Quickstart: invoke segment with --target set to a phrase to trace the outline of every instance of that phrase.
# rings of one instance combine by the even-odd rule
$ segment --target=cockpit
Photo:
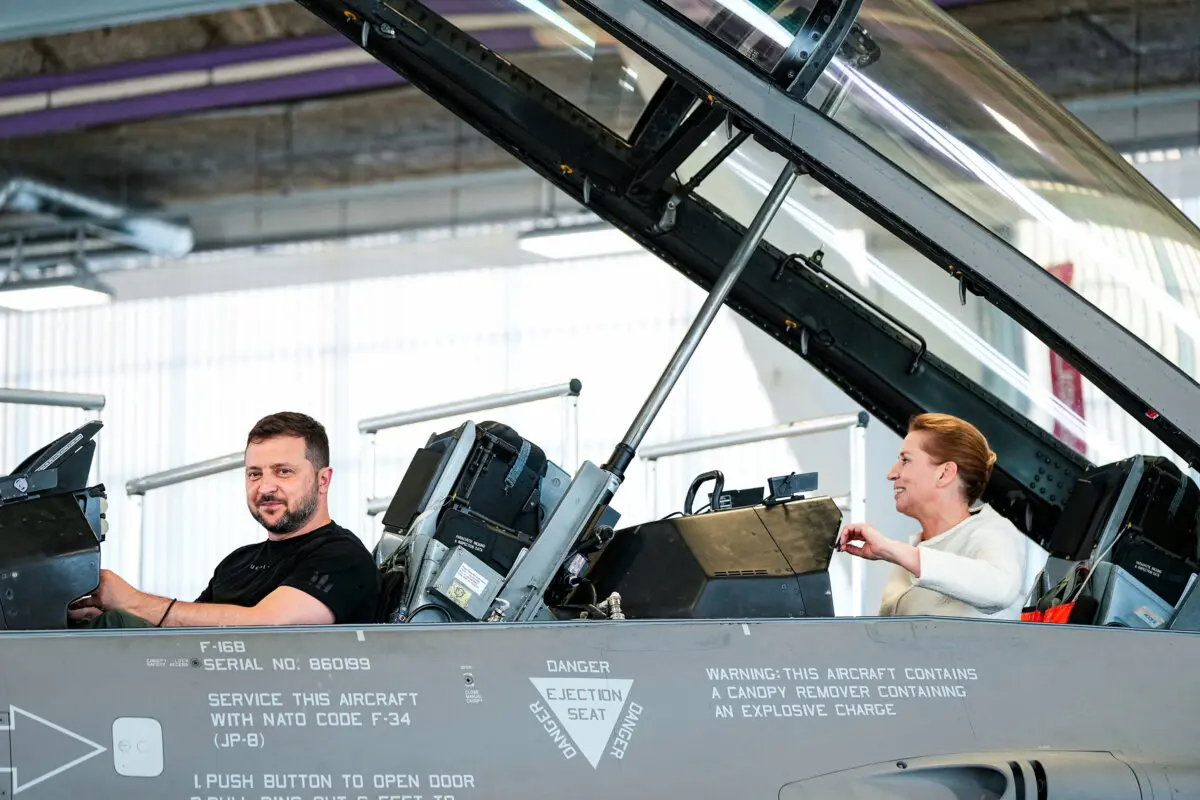
[[[898,433],[916,411],[937,409],[970,420],[996,445],[997,465],[984,499],[1051,555],[1030,602],[1031,614],[1071,604],[1073,623],[1176,629],[1197,624],[1191,604],[1200,555],[1197,551],[1200,375],[1195,345],[1200,324],[1200,232],[1126,162],[933,5],[917,0],[769,4],[752,0],[570,0],[570,11],[522,1],[548,23],[537,34],[578,55],[582,70],[617,64],[628,99],[602,107],[561,93],[534,59],[508,59],[503,41],[479,42],[416,0],[301,0],[314,14],[503,146],[560,189],[706,289],[815,369],[881,423]],[[653,398],[608,462],[569,475],[517,433],[495,422],[469,422],[431,438],[413,459],[385,514],[377,555],[388,585],[380,618],[392,622],[713,616],[837,617],[830,595],[828,569],[842,515],[831,497],[782,482],[741,503],[714,486],[707,511],[623,524],[610,502],[654,413]],[[82,565],[78,585],[89,582],[100,530],[89,490],[60,478],[60,488],[2,496],[0,579],[17,588],[37,558]],[[9,628],[38,617],[0,588],[0,605]],[[4,480],[32,487],[37,465],[30,461]],[[50,615],[78,586],[58,584]],[[48,525],[75,531],[72,541],[42,535]]]
[[[834,498],[817,490],[817,474],[773,476],[763,488],[726,491],[719,469],[697,476],[683,501],[684,512],[622,526],[611,507],[570,547],[537,602],[542,608],[529,619],[743,619],[847,616],[833,601],[829,568],[844,517]],[[497,599],[562,499],[567,477],[541,450],[502,425],[469,423],[434,437],[415,456],[383,519],[384,534],[376,553],[388,587],[385,614],[388,621],[500,621],[509,607]],[[1028,619],[1042,620],[1041,611],[1066,608],[1062,623],[1196,631],[1200,604],[1193,594],[1198,568],[1197,516],[1200,512],[1200,487],[1168,458],[1138,456],[1085,471],[1068,490],[1064,512],[1041,543],[1051,556],[1028,597]],[[518,470],[527,483],[500,503]],[[508,438],[501,447],[491,431],[503,428]],[[530,450],[538,455],[522,464],[521,451]]]
[[[350,0],[304,0],[314,13],[503,145],[560,188],[702,286],[713,287],[748,235],[761,235],[726,303],[805,360],[881,422],[899,433],[913,412],[935,409],[969,419],[997,446],[997,468],[984,499],[1051,554],[1038,603],[1115,595],[1132,578],[1160,605],[1146,619],[1169,618],[1186,596],[1196,569],[1195,469],[1200,463],[1200,428],[1192,413],[1200,397],[1194,335],[1200,320],[1200,231],[1119,155],[934,5],[916,0],[799,3],[744,0],[570,0],[568,9],[537,6],[550,25],[542,35],[590,64],[618,57],[629,100],[613,107],[555,93],[555,78],[532,64],[497,63],[419,2],[397,2],[382,8]],[[761,227],[761,207],[774,200],[778,211]],[[521,130],[556,132],[533,143]],[[1087,620],[1133,619],[1127,612]]]
[[[834,600],[830,566],[844,518],[837,499],[820,492],[816,473],[772,476],[759,488],[728,489],[718,468],[695,477],[679,513],[625,525],[615,507],[576,509],[587,520],[583,536],[561,538],[558,548],[539,551],[536,544],[577,503],[570,475],[547,457],[541,447],[500,422],[468,422],[433,436],[413,456],[384,513],[381,537],[373,549],[384,583],[376,620],[381,624],[630,619],[792,619],[849,616]],[[1051,556],[1029,596],[1027,620],[1165,630],[1200,630],[1200,594],[1196,594],[1200,487],[1168,458],[1138,456],[1085,471],[1069,490],[1063,514],[1042,543]],[[5,630],[64,629],[67,604],[93,590],[99,581],[100,550],[107,528],[104,486],[85,486],[101,422],[92,421],[37,450],[0,482],[0,622]]]

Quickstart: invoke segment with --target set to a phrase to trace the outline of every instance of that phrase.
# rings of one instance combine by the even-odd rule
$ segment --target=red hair
[[[928,434],[923,449],[939,464],[953,461],[957,466],[957,473],[960,478],[968,504],[974,504],[981,496],[988,482],[997,455],[991,450],[986,439],[976,427],[961,419],[947,414],[928,413],[916,416],[910,422],[908,432],[922,431]]]

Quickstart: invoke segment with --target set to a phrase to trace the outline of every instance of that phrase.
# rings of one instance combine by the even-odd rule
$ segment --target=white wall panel
[[[136,581],[144,554],[144,589],[189,599],[200,591],[218,560],[233,548],[264,535],[246,510],[240,471],[150,492],[144,501],[144,542],[139,541],[123,486],[130,478],[240,450],[250,427],[261,415],[284,409],[307,411],[330,430],[334,473],[330,503],[334,518],[374,542],[361,511],[371,488],[359,473],[360,443],[356,422],[362,418],[488,394],[581,379],[579,456],[601,464],[620,439],[690,323],[703,298],[702,292],[650,255],[319,283],[118,303],[110,308],[6,316],[0,331],[0,366],[6,386],[106,394],[100,477],[110,490],[111,526],[103,563]],[[652,443],[778,423],[731,312],[724,309],[645,440]],[[767,477],[802,469],[785,442],[774,442],[664,460],[658,473],[662,513],[679,509],[693,475],[719,466],[731,487],[762,486]],[[33,449],[84,420],[82,411],[4,406],[1,456],[10,469]],[[454,418],[379,433],[377,493],[391,494],[414,451],[433,433],[452,429],[462,418]],[[471,416],[501,420],[537,443],[557,462],[563,455],[561,400],[552,400]],[[641,521],[647,513],[644,468],[636,462],[614,503],[626,522]],[[395,259],[398,271],[417,268],[401,246],[370,257]],[[844,476],[823,476],[823,488],[837,495],[849,488]],[[837,435],[819,445],[845,451],[845,436]]]

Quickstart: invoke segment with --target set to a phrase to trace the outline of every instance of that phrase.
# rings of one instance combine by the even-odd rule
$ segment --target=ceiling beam
[[[33,3],[26,0],[0,0],[0,41],[15,40],[132,24],[170,18],[220,12],[247,7],[276,4],[280,0],[97,0],[93,2],[78,0],[39,0]]]
[[[334,35],[277,41],[168,59],[110,67],[85,76],[41,76],[0,83],[0,140],[183,114],[357,92],[404,84],[404,78],[369,57],[359,58],[361,50],[346,46],[344,37]],[[530,28],[515,27],[473,32],[483,44],[508,55],[542,49],[534,32]],[[96,99],[87,101],[79,94],[74,102],[53,103],[53,92],[79,90],[86,86]],[[304,59],[322,54],[355,56],[347,64],[339,61],[302,63]],[[14,102],[29,109],[23,113],[7,111],[5,105]],[[221,66],[236,67],[231,77],[221,78],[218,73]],[[299,59],[294,67],[278,75],[280,64]],[[160,80],[170,74],[178,77],[173,86]],[[103,91],[109,83],[118,86],[117,93]],[[92,83],[101,75],[109,80]],[[35,88],[33,94],[17,94]],[[255,65],[265,66],[255,73]]]
[[[1120,111],[1178,104],[1192,104],[1200,102],[1200,85],[1188,85],[1147,91],[1127,92],[1096,96],[1071,98],[1063,101],[1064,108],[1076,114]]]
[[[96,0],[89,2],[82,0],[0,0],[0,42],[49,36],[195,15],[216,13],[250,7],[290,4],[291,0]],[[935,0],[935,4],[948,9],[979,5],[995,0]],[[520,6],[513,0],[514,11]]]

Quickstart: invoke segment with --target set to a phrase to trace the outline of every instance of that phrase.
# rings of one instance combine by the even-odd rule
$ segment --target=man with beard
[[[249,512],[267,531],[267,540],[236,549],[218,564],[208,585],[194,603],[140,592],[110,570],[102,570],[99,586],[91,596],[74,603],[68,613],[73,623],[86,627],[192,627],[372,623],[379,592],[379,576],[371,554],[356,535],[332,522],[326,502],[332,473],[327,435],[320,423],[301,413],[283,412],[262,418],[249,433],[245,455],[245,486]]]

